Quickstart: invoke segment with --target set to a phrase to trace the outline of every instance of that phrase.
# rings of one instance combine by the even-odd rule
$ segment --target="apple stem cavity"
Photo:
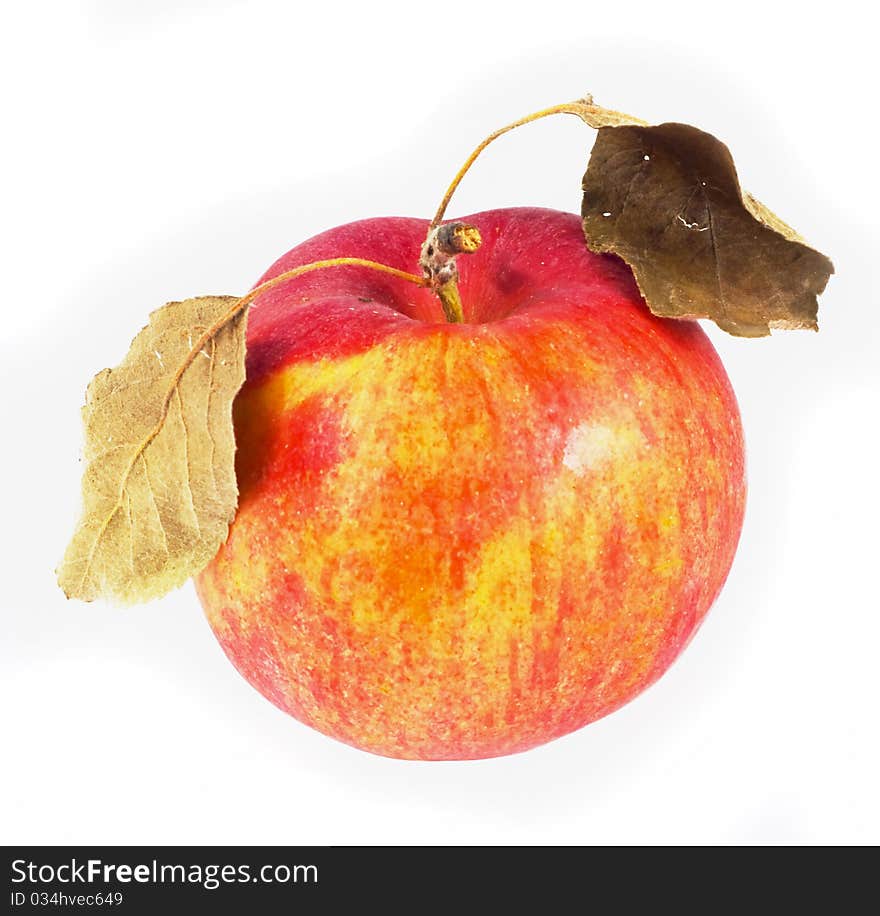
[[[455,258],[460,254],[472,253],[478,249],[481,243],[481,237],[478,229],[474,226],[458,222],[441,225],[432,226],[422,247],[419,262],[427,282],[440,300],[447,322],[452,323],[460,323],[464,321],[463,308],[458,288],[458,271]]]
[[[574,103],[563,103],[530,114],[492,132],[475,148],[458,171],[446,192],[430,224],[428,234],[421,251],[420,263],[429,285],[440,299],[447,321],[451,323],[464,322],[463,309],[457,283],[458,275],[455,259],[458,254],[474,252],[482,242],[477,228],[461,223],[443,224],[445,213],[453,195],[467,172],[485,148],[496,139],[516,128],[551,115],[562,114],[574,114],[581,116],[581,108],[585,105],[593,105],[592,96],[587,96]]]

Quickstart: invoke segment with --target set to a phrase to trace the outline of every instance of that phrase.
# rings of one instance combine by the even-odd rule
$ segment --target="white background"
[[[208,0],[18,2],[5,12],[0,42],[3,314],[0,325],[2,634],[0,841],[7,843],[878,843],[877,657],[880,638],[878,286],[876,64],[873,29],[849,2],[837,2],[821,14],[802,3],[453,3],[375,2],[302,4]],[[622,711],[567,738],[517,757],[473,763],[411,763],[376,758],[331,741],[280,713],[238,677],[210,633],[190,585],[160,602],[126,609],[65,602],[52,575],[79,512],[80,407],[87,382],[99,368],[117,363],[151,309],[174,297],[243,292],[278,255],[321,229],[370,215],[430,216],[453,173],[475,143],[496,125],[587,91],[603,104],[655,120],[682,120],[709,129],[731,146],[744,184],[834,260],[838,271],[820,305],[821,333],[778,333],[771,339],[742,342],[710,329],[740,399],[749,450],[750,500],[741,546],[727,587],[695,641],[662,681]],[[449,216],[506,205],[542,205],[575,211],[592,132],[571,117],[533,124],[494,145],[465,180]]]

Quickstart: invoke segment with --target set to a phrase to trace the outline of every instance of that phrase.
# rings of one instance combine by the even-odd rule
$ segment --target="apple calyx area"
[[[462,323],[464,319],[462,304],[458,288],[458,270],[456,264],[456,255],[473,253],[479,248],[482,240],[479,231],[475,226],[460,221],[441,225],[432,225],[422,246],[419,262],[429,286],[436,294],[440,300],[447,322],[452,323]]]

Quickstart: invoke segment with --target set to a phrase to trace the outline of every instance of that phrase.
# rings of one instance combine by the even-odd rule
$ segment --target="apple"
[[[482,235],[482,247],[458,260],[464,323],[448,323],[433,291],[359,267],[317,271],[282,284],[257,298],[249,317],[246,383],[234,405],[240,504],[226,543],[196,582],[209,624],[235,667],[263,696],[305,724],[366,751],[404,759],[472,759],[524,751],[579,728],[630,701],[663,674],[695,633],[726,579],[741,531],[745,496],[743,435],[736,400],[718,356],[697,323],[657,318],[647,310],[629,268],[619,259],[587,250],[578,216],[542,209],[505,209],[466,217]],[[360,256],[416,273],[428,225],[423,219],[383,218],[352,223],[321,234],[281,257],[260,280],[320,259]]]

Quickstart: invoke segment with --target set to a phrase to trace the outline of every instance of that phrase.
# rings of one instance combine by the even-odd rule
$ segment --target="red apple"
[[[579,728],[631,700],[664,672],[696,631],[727,577],[741,529],[745,495],[743,439],[735,396],[711,343],[696,323],[655,318],[644,305],[628,266],[614,257],[592,254],[585,246],[578,216],[546,210],[510,208],[467,217],[484,239],[476,254],[459,257],[465,324],[446,324],[438,299],[430,290],[355,266],[318,271],[285,283],[258,298],[249,317],[247,381],[235,404],[240,505],[227,542],[196,582],[209,622],[227,655],[246,679],[277,706],[329,736],[381,755],[427,759],[481,758],[522,751]],[[426,221],[387,217],[354,223],[321,234],[279,259],[261,279],[315,260],[345,256],[373,259],[416,274]]]

